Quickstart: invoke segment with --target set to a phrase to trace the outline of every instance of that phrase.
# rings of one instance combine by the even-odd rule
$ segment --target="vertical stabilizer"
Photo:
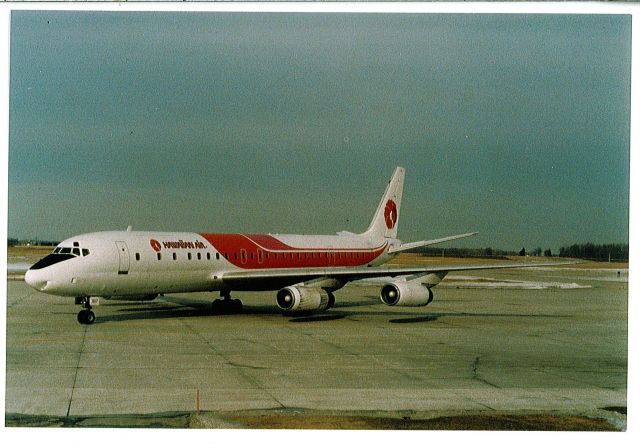
[[[397,166],[390,180],[386,190],[380,202],[369,227],[363,236],[376,240],[384,238],[396,238],[399,218],[405,173],[405,169]]]

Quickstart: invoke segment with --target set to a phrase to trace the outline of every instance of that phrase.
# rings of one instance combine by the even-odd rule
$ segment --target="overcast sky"
[[[399,231],[402,240],[428,239],[475,230],[481,235],[453,245],[509,249],[558,247],[578,242],[624,242],[628,241],[631,16],[553,15],[309,14],[223,13],[143,13],[13,11],[11,23],[9,182],[8,236],[23,238],[60,239],[79,233],[108,229],[187,230],[216,232],[331,233],[341,230],[365,230],[395,166],[407,168]]]

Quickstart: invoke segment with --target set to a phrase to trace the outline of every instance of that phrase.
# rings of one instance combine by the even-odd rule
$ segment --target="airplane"
[[[108,231],[82,234],[64,240],[49,254],[29,268],[25,275],[25,282],[37,291],[58,296],[74,297],[76,305],[83,305],[76,319],[82,324],[93,324],[96,318],[92,308],[101,299],[150,301],[163,294],[219,291],[220,297],[211,303],[214,314],[242,312],[242,301],[231,298],[231,291],[276,291],[275,300],[277,307],[284,313],[325,311],[335,304],[334,292],[353,280],[392,277],[380,288],[380,299],[385,305],[414,307],[428,305],[433,299],[432,288],[442,281],[449,271],[526,267],[565,263],[532,263],[486,264],[466,266],[392,266],[383,264],[405,251],[478,234],[474,232],[403,244],[397,236],[405,173],[404,167],[396,167],[367,230],[359,234],[343,231],[333,235],[316,235],[172,232],[148,231]]]

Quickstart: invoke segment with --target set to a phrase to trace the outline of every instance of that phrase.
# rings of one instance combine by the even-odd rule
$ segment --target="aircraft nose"
[[[25,281],[28,285],[37,290],[42,291],[46,286],[48,282],[43,276],[41,272],[35,271],[31,269],[25,273]]]

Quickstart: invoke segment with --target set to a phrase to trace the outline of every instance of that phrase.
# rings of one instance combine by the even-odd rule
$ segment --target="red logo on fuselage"
[[[150,243],[153,249],[157,252],[159,252],[161,249],[161,244],[156,240],[151,238]]]
[[[398,216],[397,211],[396,203],[391,199],[387,201],[384,212],[384,216],[386,225],[388,229],[392,229],[397,221]]]

